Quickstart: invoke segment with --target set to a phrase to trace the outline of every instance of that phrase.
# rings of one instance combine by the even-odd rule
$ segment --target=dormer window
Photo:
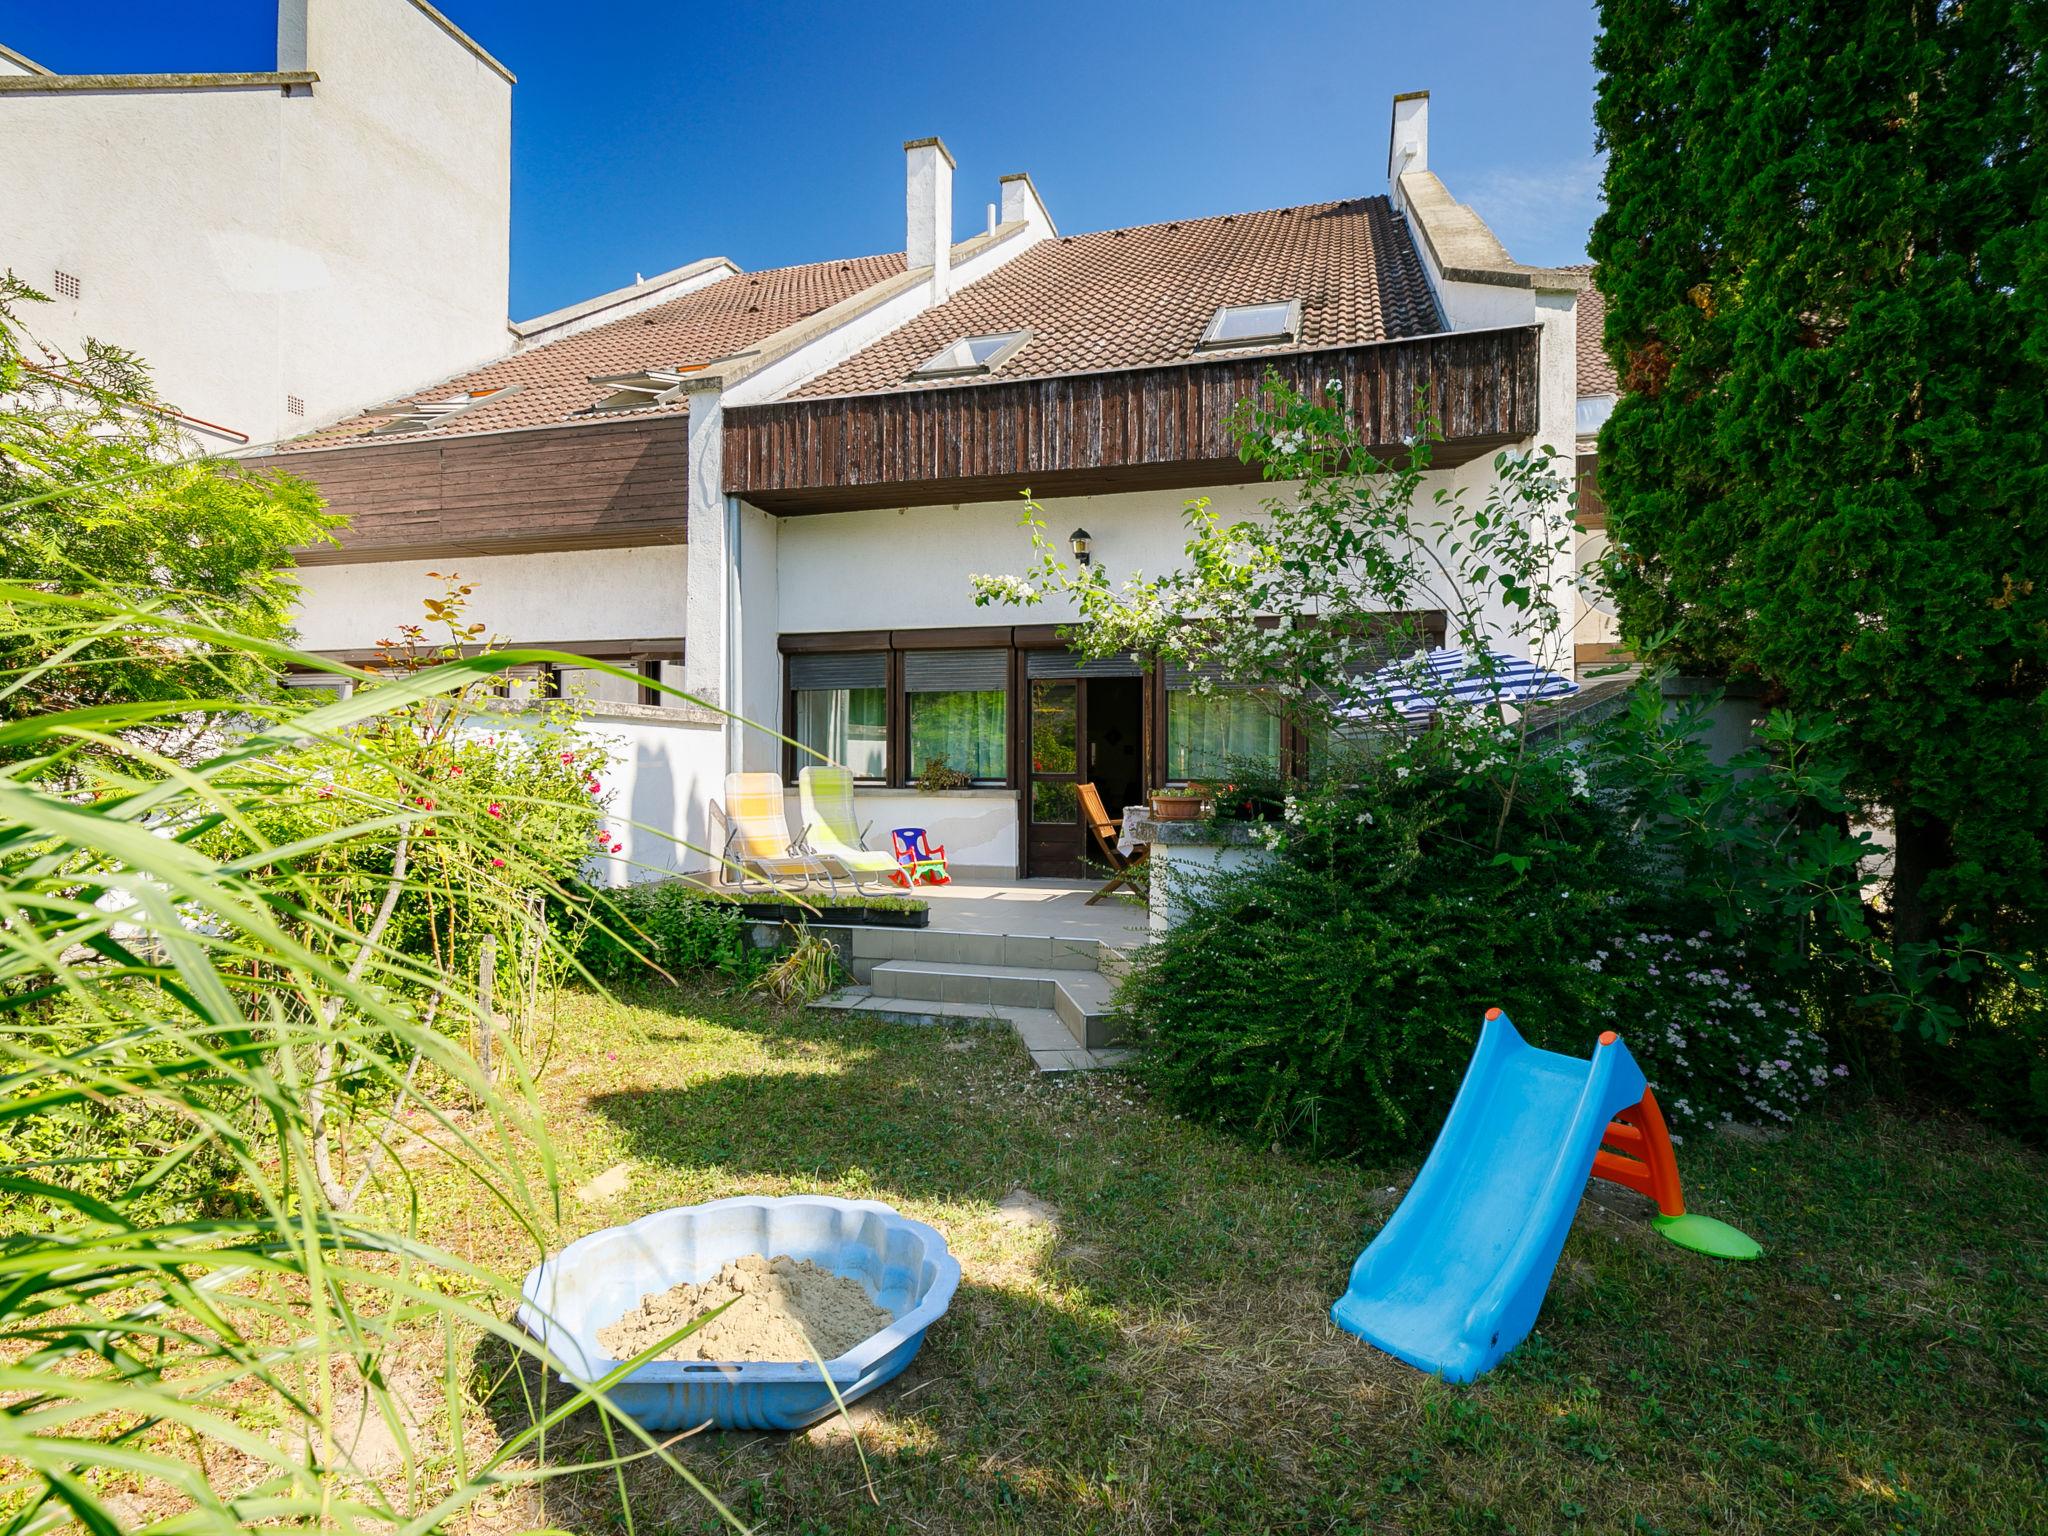
[[[1029,340],[1031,333],[1028,328],[1010,332],[966,337],[952,344],[912,371],[909,377],[922,379],[982,375],[996,371]]]
[[[1243,347],[1290,344],[1299,338],[1301,326],[1301,300],[1294,300],[1221,307],[1215,313],[1198,345],[1198,350],[1213,350]]]
[[[522,386],[515,384],[490,388],[464,391],[438,399],[376,408],[364,414],[387,419],[371,429],[371,435],[377,435],[424,430],[475,408],[489,401],[515,393]]]
[[[590,377],[589,384],[611,391],[591,407],[591,411],[612,411],[672,403],[682,395],[682,387],[688,376],[702,372],[707,364],[695,364],[628,374]]]

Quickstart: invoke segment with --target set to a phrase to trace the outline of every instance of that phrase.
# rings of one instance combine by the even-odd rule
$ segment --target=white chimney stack
[[[930,268],[933,303],[942,302],[950,294],[950,263],[953,218],[952,207],[953,158],[939,137],[906,141],[906,262],[909,269]]]
[[[1387,174],[1390,192],[1397,207],[1403,205],[1398,180],[1404,172],[1428,170],[1428,91],[1398,94],[1393,99]]]
[[[1014,173],[1000,177],[1001,221],[1006,224],[1019,221],[1035,226],[1038,237],[1057,235],[1057,231],[1028,174]]]

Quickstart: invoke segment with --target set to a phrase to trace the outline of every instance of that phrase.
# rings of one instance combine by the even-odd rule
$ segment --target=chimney
[[[1013,173],[1000,177],[1001,218],[1003,223],[1021,221],[1039,226],[1043,236],[1057,235],[1057,230],[1027,173]]]
[[[279,72],[300,72],[310,68],[310,49],[308,7],[309,0],[279,0],[278,11],[276,67]]]
[[[952,185],[955,162],[941,140],[935,137],[906,141],[906,262],[909,269],[931,268],[932,302],[942,302],[950,294],[950,258],[952,239]]]
[[[1403,206],[1398,179],[1404,172],[1428,170],[1428,91],[1397,94],[1393,99],[1388,158],[1388,180],[1390,192],[1397,207]]]

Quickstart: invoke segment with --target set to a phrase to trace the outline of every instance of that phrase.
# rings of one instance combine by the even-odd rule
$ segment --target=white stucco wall
[[[59,269],[78,278],[81,297],[35,308],[27,320],[48,341],[72,351],[89,335],[130,348],[150,362],[164,398],[184,413],[233,429],[258,446],[433,381],[506,351],[511,82],[408,0],[306,0],[305,66],[321,76],[316,84],[32,91],[0,93],[0,262],[48,292]],[[199,445],[217,452],[241,446],[230,438],[197,432]],[[287,413],[288,394],[305,401],[304,417]]]
[[[611,793],[604,827],[625,845],[619,854],[593,857],[589,869],[599,883],[615,886],[711,868],[714,836],[709,808],[723,794],[723,732],[717,723],[652,721],[641,711],[606,712],[600,705],[587,713],[583,729],[604,746],[611,760],[599,777],[602,787]]]
[[[871,850],[890,852],[893,829],[925,827],[931,846],[944,848],[951,869],[1013,877],[1020,864],[1018,792],[1010,789],[980,788],[927,794],[912,788],[857,787],[856,812],[868,830],[865,843]],[[798,792],[793,788],[786,793],[786,817],[793,834],[803,826]]]
[[[743,504],[737,513],[738,547],[734,587],[737,601],[736,628],[739,644],[738,691],[731,709],[765,730],[741,729],[737,733],[732,766],[751,771],[779,771],[783,747],[776,733],[783,729],[782,665],[777,642],[783,628],[780,602],[779,543],[782,521]]]
[[[835,513],[782,519],[779,540],[779,595],[784,629],[793,632],[1069,622],[1077,614],[1070,600],[1048,600],[1032,607],[976,607],[969,579],[974,573],[1029,574],[1029,535],[1019,524],[1023,505],[1004,502]],[[1094,562],[1116,582],[1137,571],[1151,576],[1181,564],[1188,535],[1186,503],[1200,491],[1143,491],[1088,497],[1048,498],[1041,502],[1049,536],[1064,557],[1068,534],[1078,526],[1092,534]],[[1480,505],[1494,473],[1490,457],[1426,475],[1415,505],[1425,516],[1437,489],[1464,493],[1468,507]],[[1208,488],[1211,507],[1227,521],[1257,514],[1263,499],[1288,492],[1285,486],[1234,485]]]
[[[689,556],[682,546],[653,547],[302,567],[296,574],[304,592],[297,619],[300,647],[310,650],[359,650],[393,634],[400,624],[420,622],[422,599],[443,589],[427,572],[456,573],[476,588],[469,601],[468,620],[485,624],[487,633],[514,643],[679,638],[684,634],[684,599]]]

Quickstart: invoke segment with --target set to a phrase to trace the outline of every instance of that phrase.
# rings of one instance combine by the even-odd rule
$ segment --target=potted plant
[[[970,775],[947,764],[942,757],[930,758],[916,782],[920,792],[933,793],[961,789],[969,786],[972,781]]]
[[[1153,818],[1160,821],[1199,821],[1206,815],[1212,798],[1209,790],[1201,784],[1191,783],[1177,789],[1170,788],[1153,791],[1150,797],[1150,805]]]

